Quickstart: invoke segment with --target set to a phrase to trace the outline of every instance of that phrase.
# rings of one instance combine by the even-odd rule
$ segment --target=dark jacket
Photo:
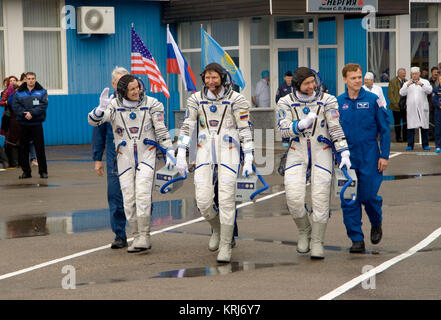
[[[434,107],[434,108],[438,110],[441,109],[441,88],[439,84],[438,86],[434,87],[433,86],[432,96],[431,100]]]
[[[277,103],[279,99],[293,92],[293,88],[291,84],[291,86],[288,86],[286,82],[284,81],[280,86],[277,91],[276,96],[276,103]]]
[[[40,124],[45,121],[46,115],[46,111],[48,104],[48,97],[47,92],[37,81],[34,88],[30,93],[25,82],[17,90],[13,98],[12,103],[12,107],[16,115],[17,120],[20,125],[36,125]],[[32,116],[32,120],[26,120],[24,112],[29,112]]]

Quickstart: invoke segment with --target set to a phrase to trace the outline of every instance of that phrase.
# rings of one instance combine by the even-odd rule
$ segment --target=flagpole
[[[169,130],[171,129],[170,126],[170,119],[169,108],[170,110],[169,105],[169,98],[167,98],[167,125]],[[168,70],[166,70],[167,74],[167,76],[166,83],[168,89],[169,87],[169,75]],[[169,32],[169,24],[167,24],[167,32]]]

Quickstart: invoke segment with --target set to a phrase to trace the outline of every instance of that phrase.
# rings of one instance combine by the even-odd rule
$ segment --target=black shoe
[[[349,251],[351,252],[349,253],[365,253],[365,245],[364,241],[356,241],[354,242],[353,242],[352,246]]]
[[[382,231],[381,222],[380,225],[371,228],[371,233],[370,237],[372,245],[373,244],[377,244],[381,241],[382,237]]]
[[[46,173],[41,173],[40,176],[40,178],[45,179],[49,178],[48,177],[48,174]]]
[[[396,142],[400,143],[404,141],[400,138],[398,138],[397,137]]]
[[[23,173],[20,177],[19,175],[19,179],[23,179],[32,178],[32,177],[31,173],[27,173],[23,172]]]
[[[126,240],[119,238],[120,239],[116,239],[111,245],[111,248],[114,249],[120,249],[128,246],[128,244]]]

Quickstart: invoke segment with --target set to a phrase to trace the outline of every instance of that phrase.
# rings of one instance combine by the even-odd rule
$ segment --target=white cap
[[[410,69],[411,73],[415,73],[420,72],[420,68],[418,67],[413,67]]]
[[[365,73],[364,79],[367,79],[374,80],[374,76],[372,72],[366,72],[366,75]]]

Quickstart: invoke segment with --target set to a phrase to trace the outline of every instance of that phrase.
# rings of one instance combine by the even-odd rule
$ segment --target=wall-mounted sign
[[[329,13],[342,12],[346,13],[355,12],[362,12],[364,6],[369,6],[374,7],[376,12],[378,9],[378,0],[307,0],[307,12],[314,13]]]

